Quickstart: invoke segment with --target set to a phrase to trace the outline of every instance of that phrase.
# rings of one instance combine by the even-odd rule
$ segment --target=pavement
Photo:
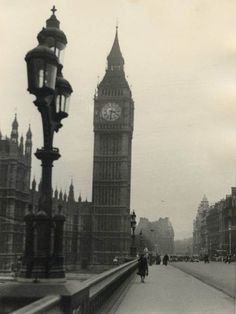
[[[149,268],[149,276],[145,278],[145,283],[140,283],[140,276],[135,276],[127,289],[121,298],[116,303],[111,313],[120,314],[204,314],[235,314],[235,299],[216,289],[206,284],[192,276],[170,265],[166,266],[162,265],[154,265]]]
[[[197,263],[185,262],[175,262],[171,264],[171,265],[195,277],[208,284],[222,291],[228,295],[234,298],[236,297],[236,263],[227,264],[220,262],[213,262],[207,263],[201,262]]]

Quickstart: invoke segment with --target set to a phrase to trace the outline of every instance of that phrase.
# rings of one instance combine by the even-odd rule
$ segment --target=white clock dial
[[[108,103],[104,105],[101,111],[101,114],[102,118],[108,121],[114,121],[118,119],[121,115],[121,108],[118,104],[114,103]]]

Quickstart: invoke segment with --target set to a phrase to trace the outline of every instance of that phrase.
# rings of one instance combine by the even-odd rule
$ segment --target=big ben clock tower
[[[131,91],[125,77],[124,66],[124,60],[120,48],[118,38],[118,30],[116,27],[116,34],[112,48],[107,58],[107,67],[105,75],[98,87],[94,102],[94,150],[93,173],[93,189],[92,230],[92,245],[91,264],[96,265],[110,265],[115,256],[128,256],[130,248],[130,194],[131,172],[131,150],[133,127],[134,104],[132,98]]]

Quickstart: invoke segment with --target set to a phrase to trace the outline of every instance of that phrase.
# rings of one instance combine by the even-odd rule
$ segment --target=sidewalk
[[[234,299],[203,283],[197,279],[169,265],[167,267],[162,265],[154,265],[149,268],[149,275],[146,279],[145,283],[140,283],[139,275],[135,277],[120,304],[117,304],[117,310],[113,313],[120,314],[192,314],[235,314]]]

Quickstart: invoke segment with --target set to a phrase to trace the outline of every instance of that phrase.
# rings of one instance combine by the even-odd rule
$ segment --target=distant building
[[[174,251],[174,230],[172,225],[168,217],[163,218],[159,218],[159,220],[157,221],[151,222],[146,218],[141,217],[138,225],[136,229],[136,237],[138,237],[141,231],[141,234],[144,242],[146,239],[146,243],[144,243],[144,247],[146,245],[149,249],[160,254],[172,254]]]
[[[204,207],[206,209],[198,211],[197,215],[194,221],[193,230],[193,250],[195,254],[205,254],[214,255],[229,254],[236,255],[236,188],[232,186],[231,190],[231,194],[226,196],[226,198],[219,201],[209,207],[209,205]]]
[[[175,251],[174,251],[176,255],[187,255],[189,256],[193,254],[192,250],[193,244],[193,239],[191,238],[184,238],[186,239],[176,240],[174,241]]]
[[[194,221],[193,234],[193,253],[196,254],[206,254],[207,250],[208,243],[207,242],[207,235],[206,220],[209,209],[209,203],[206,196],[204,194],[203,198],[198,207],[196,218]]]
[[[23,219],[27,209],[29,201],[29,193],[31,166],[32,144],[32,134],[30,128],[30,126],[26,134],[26,140],[21,136],[19,140],[17,116],[15,116],[12,127],[10,138],[2,136],[0,131],[0,271],[9,271],[14,263],[16,263],[18,257],[22,255],[24,239],[24,226]]]

